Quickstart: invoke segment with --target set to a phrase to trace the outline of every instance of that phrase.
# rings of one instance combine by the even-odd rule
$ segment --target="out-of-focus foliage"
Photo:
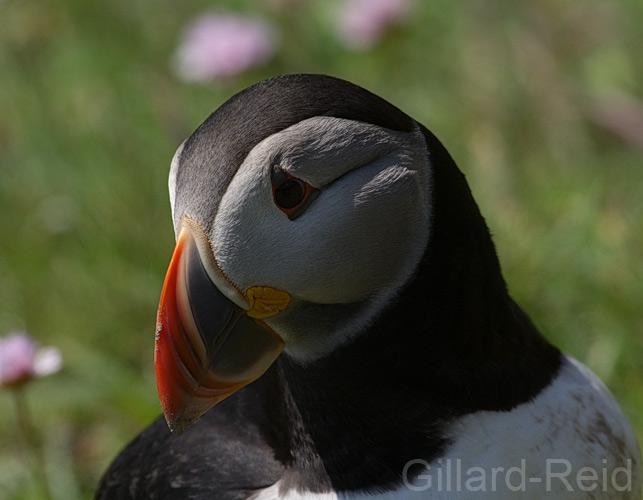
[[[0,4],[0,336],[16,330],[28,331],[42,343],[59,347],[66,362],[62,372],[30,386],[28,402],[41,429],[48,477],[54,499],[72,500],[89,497],[102,472],[120,448],[159,413],[152,367],[155,312],[164,274],[174,244],[165,179],[174,150],[220,103],[246,86],[271,75],[290,72],[321,72],[343,77],[380,94],[432,129],[449,149],[465,173],[492,230],[511,292],[551,340],[589,365],[610,386],[643,438],[643,111],[642,4],[639,0],[516,2],[512,0],[416,1],[408,19],[387,28],[368,50],[355,51],[338,37],[341,0],[216,1],[126,0],[6,0]],[[187,25],[212,9],[262,18],[277,30],[279,49],[267,64],[212,83],[185,84],[175,73],[172,61]],[[0,499],[36,499],[15,425],[11,398],[0,392]]]

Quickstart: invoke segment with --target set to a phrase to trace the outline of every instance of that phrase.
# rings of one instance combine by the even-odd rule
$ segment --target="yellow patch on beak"
[[[251,308],[247,311],[247,315],[252,318],[261,319],[274,316],[286,307],[290,301],[290,296],[287,292],[267,286],[252,286],[245,292]]]

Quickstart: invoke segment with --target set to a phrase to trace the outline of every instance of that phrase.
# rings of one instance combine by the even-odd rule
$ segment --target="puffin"
[[[102,476],[95,499],[293,500],[570,499],[641,499],[641,455],[633,429],[612,394],[589,369],[548,342],[509,294],[490,233],[460,169],[434,134],[389,102],[358,86],[338,78],[316,74],[290,74],[270,78],[239,92],[214,111],[178,149],[170,165],[169,190],[176,245],[163,285],[157,317],[154,359],[162,415],[124,448]]]

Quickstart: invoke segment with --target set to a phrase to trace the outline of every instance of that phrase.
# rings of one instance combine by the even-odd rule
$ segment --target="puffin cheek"
[[[294,296],[317,303],[346,303],[357,302],[387,289],[397,288],[408,278],[419,261],[426,242],[425,234],[426,222],[415,215],[413,208],[410,204],[398,203],[394,205],[383,203],[382,198],[361,203],[348,217],[338,218],[331,231],[311,238],[310,253],[302,251],[298,284],[284,287]]]
[[[397,287],[412,273],[422,256],[428,237],[428,220],[426,212],[418,202],[420,198],[418,194],[419,187],[413,174],[407,171],[406,175],[401,176],[371,197],[363,197],[357,206],[359,215],[359,238],[360,250],[364,258],[364,266],[368,267],[371,287],[379,289]]]

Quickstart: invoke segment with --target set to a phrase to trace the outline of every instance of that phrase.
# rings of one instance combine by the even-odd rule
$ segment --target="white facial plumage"
[[[265,321],[286,341],[286,351],[303,361],[323,356],[353,336],[376,315],[413,273],[426,247],[429,230],[430,179],[426,143],[419,127],[406,134],[367,123],[330,117],[314,117],[300,122],[261,141],[252,149],[230,183],[221,201],[212,227],[206,227],[216,261],[227,277],[242,291],[254,286],[268,286],[289,292],[292,301],[282,313]],[[292,220],[277,207],[273,198],[271,172],[275,166],[319,189],[320,194],[300,218]],[[338,318],[331,326],[323,316]],[[177,174],[173,164],[171,177]]]
[[[182,151],[185,145],[185,140],[178,148],[174,155],[172,159],[171,164],[168,181],[169,194],[171,210],[172,214],[172,219],[174,222],[176,193],[177,183],[177,178],[179,165]],[[175,235],[178,229],[175,226]]]

